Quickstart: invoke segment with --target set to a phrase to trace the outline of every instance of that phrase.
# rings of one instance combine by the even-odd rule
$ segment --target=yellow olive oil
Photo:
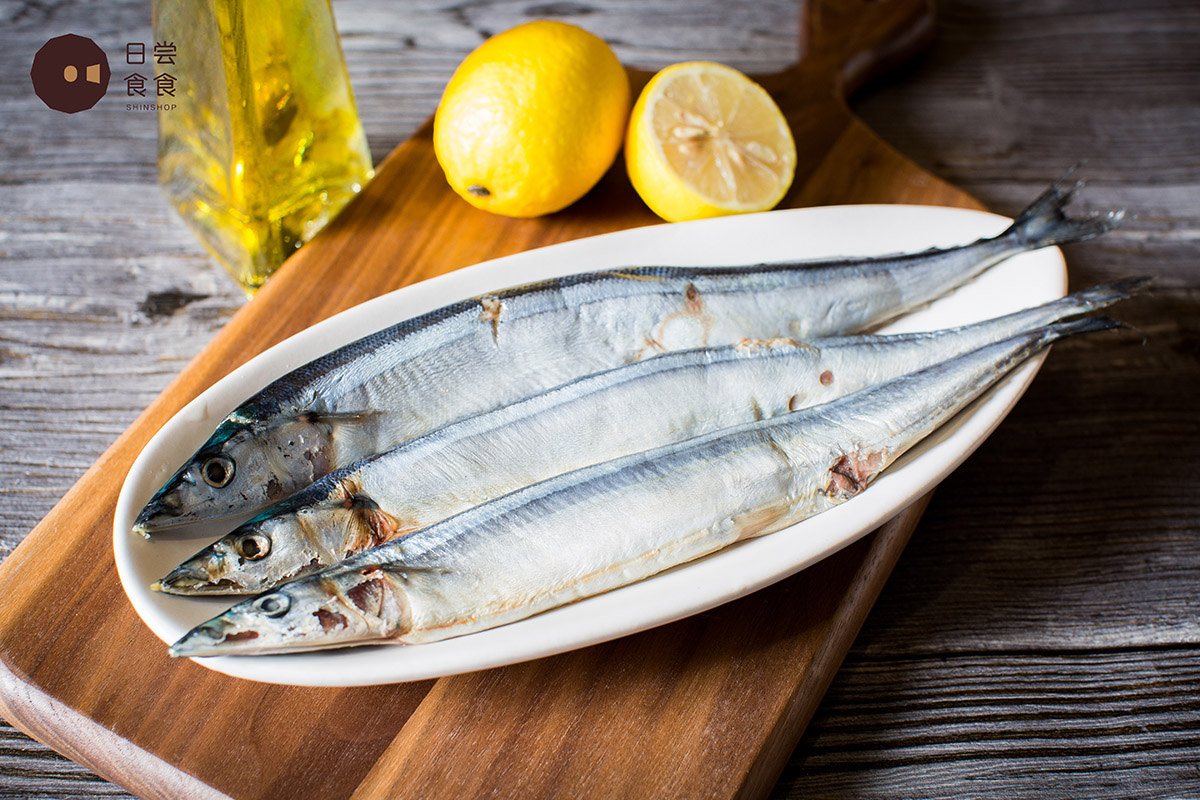
[[[374,175],[367,143],[359,121],[329,0],[154,0],[155,68],[161,86],[164,73],[175,96],[158,96],[159,174],[165,193],[187,224],[247,292],[252,294],[286,258],[324,226]]]

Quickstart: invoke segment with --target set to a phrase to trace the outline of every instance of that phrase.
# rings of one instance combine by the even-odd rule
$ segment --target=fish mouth
[[[398,640],[373,637],[351,638],[333,643],[327,641],[304,644],[294,641],[272,643],[271,637],[261,637],[258,631],[251,629],[236,630],[235,626],[216,619],[205,623],[189,632],[168,648],[168,655],[177,658],[194,658],[257,655],[289,655],[324,651],[334,648],[388,646],[403,645]]]
[[[226,578],[214,580],[206,571],[180,565],[166,576],[150,585],[151,590],[167,594],[188,596],[203,595],[231,595],[250,594],[254,592],[238,585]]]
[[[151,538],[153,533],[173,528],[181,527],[193,521],[190,517],[184,517],[178,498],[170,494],[153,498],[139,513],[132,527],[133,532],[138,534],[145,538]]]
[[[251,629],[237,630],[235,626],[218,618],[203,623],[187,633],[171,646],[168,651],[171,657],[182,658],[234,655],[259,652],[262,646],[256,642],[260,635],[258,631]]]
[[[239,518],[242,512],[236,511],[207,512],[201,513],[194,511],[186,513],[170,505],[164,505],[153,499],[138,515],[131,527],[133,532],[147,539],[152,538],[153,534],[176,530],[199,524],[218,523]]]

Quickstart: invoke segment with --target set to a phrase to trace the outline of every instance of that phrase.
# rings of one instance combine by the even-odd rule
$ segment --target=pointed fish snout
[[[192,594],[208,583],[206,577],[194,571],[177,568],[168,575],[152,584],[150,589],[167,594]]]
[[[147,505],[143,512],[153,509],[158,513],[165,514],[171,516],[179,516],[182,512],[182,502],[177,490],[169,490],[161,493],[153,498]]]
[[[228,581],[214,580],[214,576],[207,571],[184,564],[172,570],[168,575],[151,585],[151,589],[165,594],[188,595],[211,594],[222,595],[231,593]]]
[[[150,500],[138,515],[132,527],[133,531],[144,537],[149,538],[153,532],[180,524],[177,520],[183,513],[181,500],[177,492],[173,491],[164,492]]]
[[[253,641],[259,637],[259,632],[252,630],[235,631],[233,626],[220,619],[213,619],[191,630],[170,647],[168,652],[173,657],[198,657],[236,654],[243,650],[253,650]]]

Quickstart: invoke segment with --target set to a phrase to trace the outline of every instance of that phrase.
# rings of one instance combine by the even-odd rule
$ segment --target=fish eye
[[[252,561],[261,559],[270,553],[271,547],[271,541],[269,537],[259,532],[244,534],[235,541],[235,549],[239,556]]]
[[[221,488],[229,484],[235,474],[235,466],[234,461],[223,454],[206,459],[201,466],[201,476],[208,485],[214,488]]]
[[[289,595],[277,592],[257,598],[253,603],[253,607],[258,611],[269,617],[278,617],[286,614],[290,607],[291,601]]]

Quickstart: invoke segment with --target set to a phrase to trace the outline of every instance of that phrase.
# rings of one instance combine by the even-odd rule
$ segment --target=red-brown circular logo
[[[105,95],[110,77],[110,70],[106,54],[93,40],[72,33],[50,39],[35,55],[30,73],[36,94],[51,108],[66,113],[74,113],[89,109]]]

